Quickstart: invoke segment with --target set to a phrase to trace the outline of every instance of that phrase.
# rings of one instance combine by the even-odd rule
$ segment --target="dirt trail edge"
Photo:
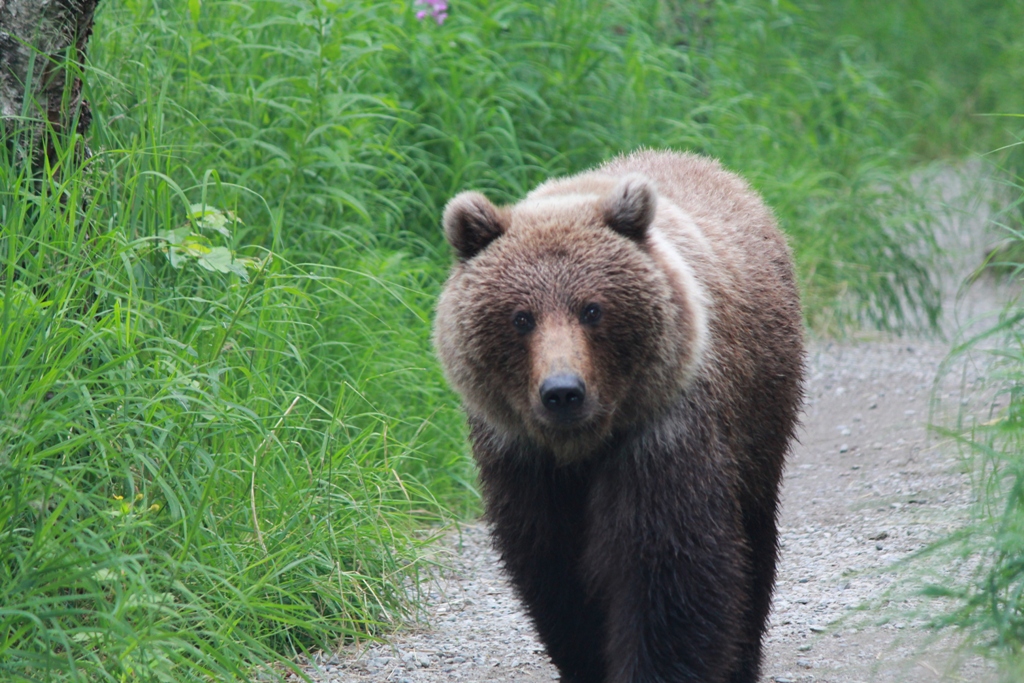
[[[982,390],[983,369],[969,361],[934,384],[950,344],[906,339],[850,343],[812,342],[809,347],[807,397],[800,436],[787,465],[780,522],[781,555],[770,629],[766,638],[762,681],[780,683],[927,683],[946,680],[988,681],[995,675],[981,660],[958,657],[950,641],[933,642],[921,623],[894,610],[886,622],[879,607],[895,575],[885,569],[966,520],[971,492],[955,449],[931,436],[927,426],[960,411],[982,419],[993,406]],[[463,525],[450,539],[451,571],[425,587],[428,595],[421,624],[397,633],[389,643],[366,645],[316,657],[305,669],[317,683],[365,682],[436,683],[451,681],[550,681],[559,678],[503,576],[483,523]],[[939,172],[926,182],[950,210],[943,241],[963,258],[947,275],[944,286],[953,312],[958,282],[980,261],[985,245],[986,213],[968,173]],[[959,306],[960,319],[999,307],[999,285]],[[952,318],[946,323],[950,332],[958,326]]]

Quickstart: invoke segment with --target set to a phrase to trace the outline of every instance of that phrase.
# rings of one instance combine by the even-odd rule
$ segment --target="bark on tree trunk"
[[[55,142],[72,131],[85,135],[91,120],[89,105],[82,97],[81,67],[84,61],[87,41],[92,32],[94,12],[99,0],[0,0],[0,126],[6,133],[27,134],[32,143],[30,155],[34,166],[44,158],[55,161]]]

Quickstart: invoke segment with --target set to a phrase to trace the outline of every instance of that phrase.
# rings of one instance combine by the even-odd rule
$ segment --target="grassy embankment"
[[[830,31],[865,36],[865,45],[899,75],[893,97],[919,115],[907,120],[908,130],[917,131],[917,152],[926,156],[980,154],[1004,191],[999,192],[995,227],[1006,237],[979,275],[1017,289],[1024,274],[1024,91],[1024,4],[994,0],[965,0],[933,4],[838,1],[823,3],[823,22]],[[986,379],[995,392],[987,421],[944,425],[942,431],[960,442],[972,478],[977,504],[970,524],[926,551],[925,562],[914,565],[913,577],[920,578],[919,569],[930,568],[923,593],[936,599],[930,606],[934,626],[960,630],[967,648],[995,662],[1002,681],[1024,680],[1024,390],[1024,306],[1016,300],[982,331],[969,338],[956,340],[951,360],[963,360],[963,356],[985,354],[991,369]]]
[[[319,2],[183,3],[123,1],[101,3],[86,79],[94,113],[88,162],[70,154],[35,178],[18,164],[13,134],[0,145],[0,674],[3,680],[226,680],[245,677],[254,665],[378,630],[400,618],[408,607],[404,582],[417,579],[425,528],[476,506],[460,414],[429,352],[430,309],[449,261],[436,224],[445,200],[468,186],[509,202],[549,175],[574,171],[641,145],[695,150],[720,157],[764,193],[793,241],[810,324],[831,330],[863,321],[899,326],[927,324],[937,305],[926,262],[907,256],[906,245],[928,243],[928,220],[903,177],[912,151],[900,128],[909,113],[886,92],[891,82],[853,39],[835,42],[801,9],[744,0],[707,10],[682,2],[464,2],[440,25],[418,21],[404,2]]]

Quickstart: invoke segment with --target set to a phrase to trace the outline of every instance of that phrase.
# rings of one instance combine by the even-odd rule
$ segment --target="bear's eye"
[[[591,303],[584,308],[580,316],[580,321],[584,324],[593,325],[600,321],[602,314],[602,309],[597,303]]]
[[[535,322],[533,316],[529,312],[523,311],[518,311],[513,317],[513,325],[517,331],[523,334],[530,332],[535,326]]]

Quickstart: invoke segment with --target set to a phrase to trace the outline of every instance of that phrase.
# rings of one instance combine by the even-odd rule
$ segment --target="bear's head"
[[[579,460],[595,452],[612,434],[656,415],[680,395],[701,359],[705,323],[703,300],[694,277],[657,225],[662,218],[655,185],[640,175],[591,179],[580,191],[546,191],[544,185],[516,206],[498,208],[480,193],[465,192],[452,199],[444,211],[444,232],[458,259],[440,298],[435,325],[435,344],[449,382],[462,397],[467,411],[508,439],[526,440],[563,461]]]

